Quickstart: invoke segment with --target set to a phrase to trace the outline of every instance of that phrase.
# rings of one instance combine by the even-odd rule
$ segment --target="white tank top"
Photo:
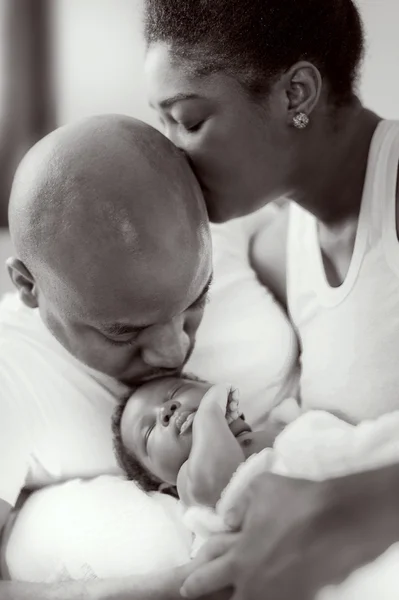
[[[396,229],[396,185],[399,155],[399,122],[381,121],[376,129],[370,149],[366,176],[353,254],[346,278],[341,286],[334,288],[329,285],[325,273],[318,237],[316,218],[293,202],[291,209],[288,242],[287,266],[288,308],[301,345],[301,379],[300,392],[304,410],[317,409],[340,412],[356,422],[376,417],[399,408],[399,244]]]

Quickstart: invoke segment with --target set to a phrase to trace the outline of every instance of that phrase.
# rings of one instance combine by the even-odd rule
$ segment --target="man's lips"
[[[180,370],[174,369],[161,369],[156,371],[152,371],[147,374],[140,377],[140,384],[149,382],[160,378],[173,377],[180,377]]]

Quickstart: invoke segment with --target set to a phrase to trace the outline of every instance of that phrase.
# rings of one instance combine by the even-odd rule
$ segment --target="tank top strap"
[[[325,306],[335,306],[344,300],[354,285],[366,253],[378,245],[384,244],[386,260],[399,275],[399,246],[396,230],[396,205],[395,196],[399,151],[399,122],[391,121],[381,121],[376,128],[370,147],[353,254],[347,275],[342,285],[333,289],[326,280],[318,237],[316,218],[305,210],[293,203],[290,209],[290,215],[287,248],[287,281],[288,309],[294,313],[301,309],[302,299],[309,305],[309,299],[313,298]]]
[[[392,246],[392,239],[394,235],[395,247],[398,245],[396,233],[396,186],[399,152],[399,122],[384,120],[379,123],[374,134],[369,153],[366,177],[363,192],[362,205],[358,228],[367,230],[368,246],[371,247],[382,241],[385,246],[390,237],[389,246]],[[392,251],[387,249],[387,255]]]
[[[377,205],[381,215],[381,238],[384,250],[386,261],[395,274],[399,276],[399,247],[397,227],[397,200],[399,157],[399,122],[393,121],[384,121],[382,125],[385,134],[379,158],[379,165],[375,175],[373,205],[373,215],[378,213]]]

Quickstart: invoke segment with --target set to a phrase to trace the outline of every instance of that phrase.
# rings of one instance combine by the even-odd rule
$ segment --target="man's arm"
[[[179,588],[182,582],[181,572],[177,568],[174,572],[156,573],[156,577],[152,576],[133,577],[122,580],[100,580],[93,582],[65,582],[53,585],[12,582],[0,582],[0,600],[176,600],[180,600]]]
[[[123,580],[116,580],[100,581],[92,583],[75,582],[50,585],[40,584],[0,582],[0,600],[182,600],[179,591],[183,581],[178,569],[173,573],[157,573],[152,575]],[[231,596],[231,592],[227,591],[212,595],[202,600],[228,600]]]
[[[266,589],[271,598],[306,600],[313,598],[316,592],[325,586],[342,582],[356,569],[376,559],[395,543],[399,542],[399,464],[388,467],[322,482],[310,482],[266,474],[259,477],[226,519],[230,524],[242,530],[235,535],[234,545],[226,546],[226,541],[215,535],[202,550],[202,564],[186,581],[183,589],[188,598],[197,598],[202,594],[230,586],[235,588],[234,600],[261,598]],[[224,546],[228,551],[220,551]]]

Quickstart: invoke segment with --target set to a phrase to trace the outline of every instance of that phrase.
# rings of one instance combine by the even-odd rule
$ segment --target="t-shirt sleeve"
[[[21,398],[22,389],[19,385],[14,373],[4,364],[0,364],[0,498],[12,506],[14,506],[25,483],[28,472],[31,452],[31,435],[29,425],[28,411],[23,407],[28,398]]]

